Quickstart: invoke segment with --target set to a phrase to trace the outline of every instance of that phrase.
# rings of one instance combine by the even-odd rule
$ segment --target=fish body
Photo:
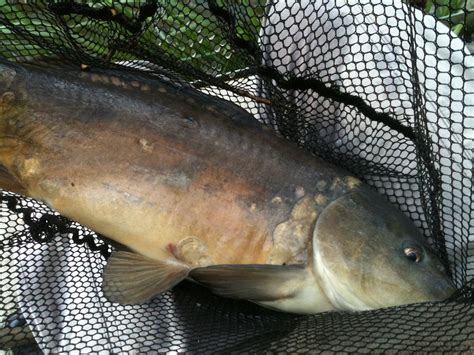
[[[453,291],[440,263],[408,219],[373,191],[347,172],[311,155],[259,124],[245,111],[225,101],[207,96],[188,88],[174,86],[146,77],[135,78],[117,71],[80,72],[73,69],[5,66],[0,77],[0,186],[45,202],[56,211],[129,248],[132,252],[118,252],[110,258],[104,274],[104,292],[110,299],[124,303],[143,302],[186,278],[194,280],[225,296],[247,299],[271,308],[298,313],[313,313],[337,309],[359,310],[444,298]],[[407,259],[408,248],[420,251],[429,262],[423,275],[420,266]],[[378,288],[382,297],[388,292],[393,295],[375,299],[368,286]],[[375,258],[373,247],[378,247],[387,259]],[[393,279],[384,286],[376,285],[388,275]],[[373,277],[375,266],[380,267],[380,277]],[[393,263],[393,253],[400,259]]]

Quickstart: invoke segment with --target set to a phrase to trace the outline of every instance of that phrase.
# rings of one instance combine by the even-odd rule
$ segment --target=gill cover
[[[446,298],[455,291],[445,272],[443,266],[427,244],[424,238],[407,217],[376,193],[367,187],[361,186],[331,203],[321,214],[316,223],[313,238],[313,251],[316,271],[321,279],[323,288],[328,297],[337,309],[354,310],[365,310],[419,302],[441,300]],[[413,258],[410,252],[415,250],[419,253],[420,258]]]

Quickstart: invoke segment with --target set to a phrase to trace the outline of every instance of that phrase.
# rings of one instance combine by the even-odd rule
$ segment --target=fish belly
[[[147,135],[149,141],[153,143],[153,152],[143,148],[143,137],[125,133],[101,131],[94,132],[92,127],[83,127],[89,138],[84,137],[78,144],[62,140],[55,134],[48,141],[62,147],[59,153],[43,141],[43,146],[30,154],[15,159],[20,162],[19,174],[27,186],[29,195],[44,201],[58,212],[148,257],[155,258],[171,257],[180,252],[187,252],[178,248],[191,238],[201,243],[192,247],[201,249],[200,254],[186,260],[192,263],[254,263],[265,262],[265,254],[268,241],[268,226],[263,214],[252,210],[251,201],[255,194],[245,180],[195,157],[181,154],[170,143],[159,140],[152,133]]]

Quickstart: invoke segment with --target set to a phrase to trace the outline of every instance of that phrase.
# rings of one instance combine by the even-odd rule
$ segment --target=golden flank
[[[222,296],[245,299],[276,310],[306,314],[335,310],[366,310],[418,302],[443,300],[451,295],[454,289],[439,260],[410,220],[382,197],[349,173],[313,156],[262,127],[245,111],[232,104],[183,87],[177,87],[137,74],[109,71],[19,66],[3,63],[0,68],[0,187],[43,201],[56,211],[125,246],[129,251],[115,251],[109,259],[103,275],[103,292],[110,301],[126,304],[143,303],[187,278],[203,285]]]

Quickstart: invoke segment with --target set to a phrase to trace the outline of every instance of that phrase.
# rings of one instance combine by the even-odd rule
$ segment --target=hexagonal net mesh
[[[39,202],[3,190],[0,198],[0,237],[0,348],[19,352],[80,352],[177,351],[195,352],[268,351],[325,351],[368,352],[389,350],[467,352],[473,348],[473,234],[472,158],[474,137],[474,61],[460,38],[441,22],[412,5],[397,0],[327,1],[201,0],[127,1],[104,0],[100,1],[0,2],[0,56],[17,63],[33,62],[48,66],[59,62],[83,68],[112,68],[129,72],[139,71],[178,84],[185,84],[240,105],[259,120],[311,152],[348,169],[374,187],[407,214],[424,233],[450,271],[459,291],[449,301],[405,306],[358,313],[330,312],[310,317],[273,312],[246,302],[221,298],[196,285],[185,283],[141,306],[120,306],[106,301],[101,290],[101,272],[113,247],[97,234],[61,216]],[[470,1],[458,4],[468,20]],[[439,2],[450,10],[454,3]]]

